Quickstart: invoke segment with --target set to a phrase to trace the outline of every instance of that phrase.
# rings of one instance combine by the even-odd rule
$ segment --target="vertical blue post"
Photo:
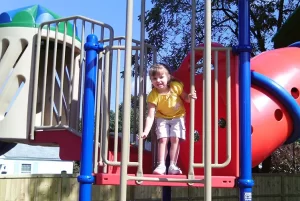
[[[85,79],[84,89],[83,118],[82,130],[81,161],[80,174],[77,179],[80,183],[79,200],[82,201],[92,201],[92,186],[94,182],[94,178],[92,174],[93,168],[93,157],[94,145],[93,141],[94,139],[95,105],[96,80],[97,64],[97,57],[99,52],[103,50],[103,46],[98,43],[97,35],[88,35],[87,40],[84,47],[86,52]]]
[[[251,82],[250,59],[251,48],[250,41],[250,16],[249,14],[250,4],[249,0],[239,0],[239,6],[238,4],[239,13],[238,17],[239,35],[239,44],[237,50],[239,54],[239,118],[240,122],[239,126],[240,140],[240,177],[238,180],[238,185],[240,189],[240,201],[252,201],[252,188],[254,184],[252,177],[252,159],[251,118],[251,102],[250,104],[251,94],[250,90],[251,88]]]

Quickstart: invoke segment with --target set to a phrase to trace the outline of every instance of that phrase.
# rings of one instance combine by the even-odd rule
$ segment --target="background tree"
[[[138,97],[132,96],[131,97],[131,105],[130,124],[130,132],[133,134],[138,132],[139,124],[139,102]],[[119,104],[118,126],[118,132],[122,132],[123,113],[123,102],[120,104]],[[114,132],[115,128],[115,112],[111,110],[110,113],[110,131],[113,132]],[[134,115],[134,107],[136,107],[136,115]]]
[[[282,146],[276,150],[273,154],[271,158],[272,163],[271,170],[269,171],[276,173],[276,172],[293,173],[299,173],[300,171],[300,144],[298,140],[294,143],[289,145],[286,145]]]
[[[159,55],[162,60],[167,62],[175,68],[178,68],[181,62],[191,48],[191,0],[185,0],[178,1],[174,0],[152,0],[153,8],[147,11],[145,24],[149,39],[147,42],[158,47],[160,51]],[[274,35],[281,27],[287,18],[300,4],[298,0],[291,0],[287,1],[283,0],[250,0],[251,40],[253,49],[252,56],[272,48],[271,40]],[[237,44],[238,32],[238,0],[212,0],[212,34],[213,40],[222,44],[225,46]],[[202,43],[204,39],[204,0],[198,0],[196,11],[196,44]]]

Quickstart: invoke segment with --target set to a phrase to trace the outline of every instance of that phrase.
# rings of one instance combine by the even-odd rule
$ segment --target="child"
[[[169,139],[171,143],[170,152],[170,165],[168,170],[168,174],[175,175],[183,173],[176,165],[177,159],[179,152],[179,139],[185,140],[185,121],[184,123],[185,109],[182,100],[186,102],[190,102],[191,98],[196,99],[196,93],[188,94],[183,91],[183,84],[172,77],[167,66],[163,64],[155,64],[149,69],[149,74],[153,89],[149,94],[147,98],[148,106],[148,115],[146,119],[145,128],[141,136],[144,140],[146,138],[153,124],[154,117],[156,121],[156,133],[158,141],[158,165],[152,174],[159,174],[161,175],[166,173],[166,167],[165,163],[167,146]]]

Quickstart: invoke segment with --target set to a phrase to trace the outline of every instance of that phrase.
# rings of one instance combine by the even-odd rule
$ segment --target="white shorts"
[[[182,118],[166,119],[160,118],[156,118],[156,131],[157,139],[164,138],[173,137],[177,137],[181,139],[185,140],[186,134],[185,120],[184,117],[180,117]]]

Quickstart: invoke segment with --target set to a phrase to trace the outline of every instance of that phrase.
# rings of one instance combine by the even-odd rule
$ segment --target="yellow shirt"
[[[181,117],[185,115],[185,108],[181,99],[180,96],[183,90],[183,84],[179,82],[173,80],[170,84],[170,92],[166,94],[159,94],[159,92],[154,87],[152,90],[149,94],[147,98],[147,102],[156,105],[156,112],[155,117],[158,118],[172,119]]]

